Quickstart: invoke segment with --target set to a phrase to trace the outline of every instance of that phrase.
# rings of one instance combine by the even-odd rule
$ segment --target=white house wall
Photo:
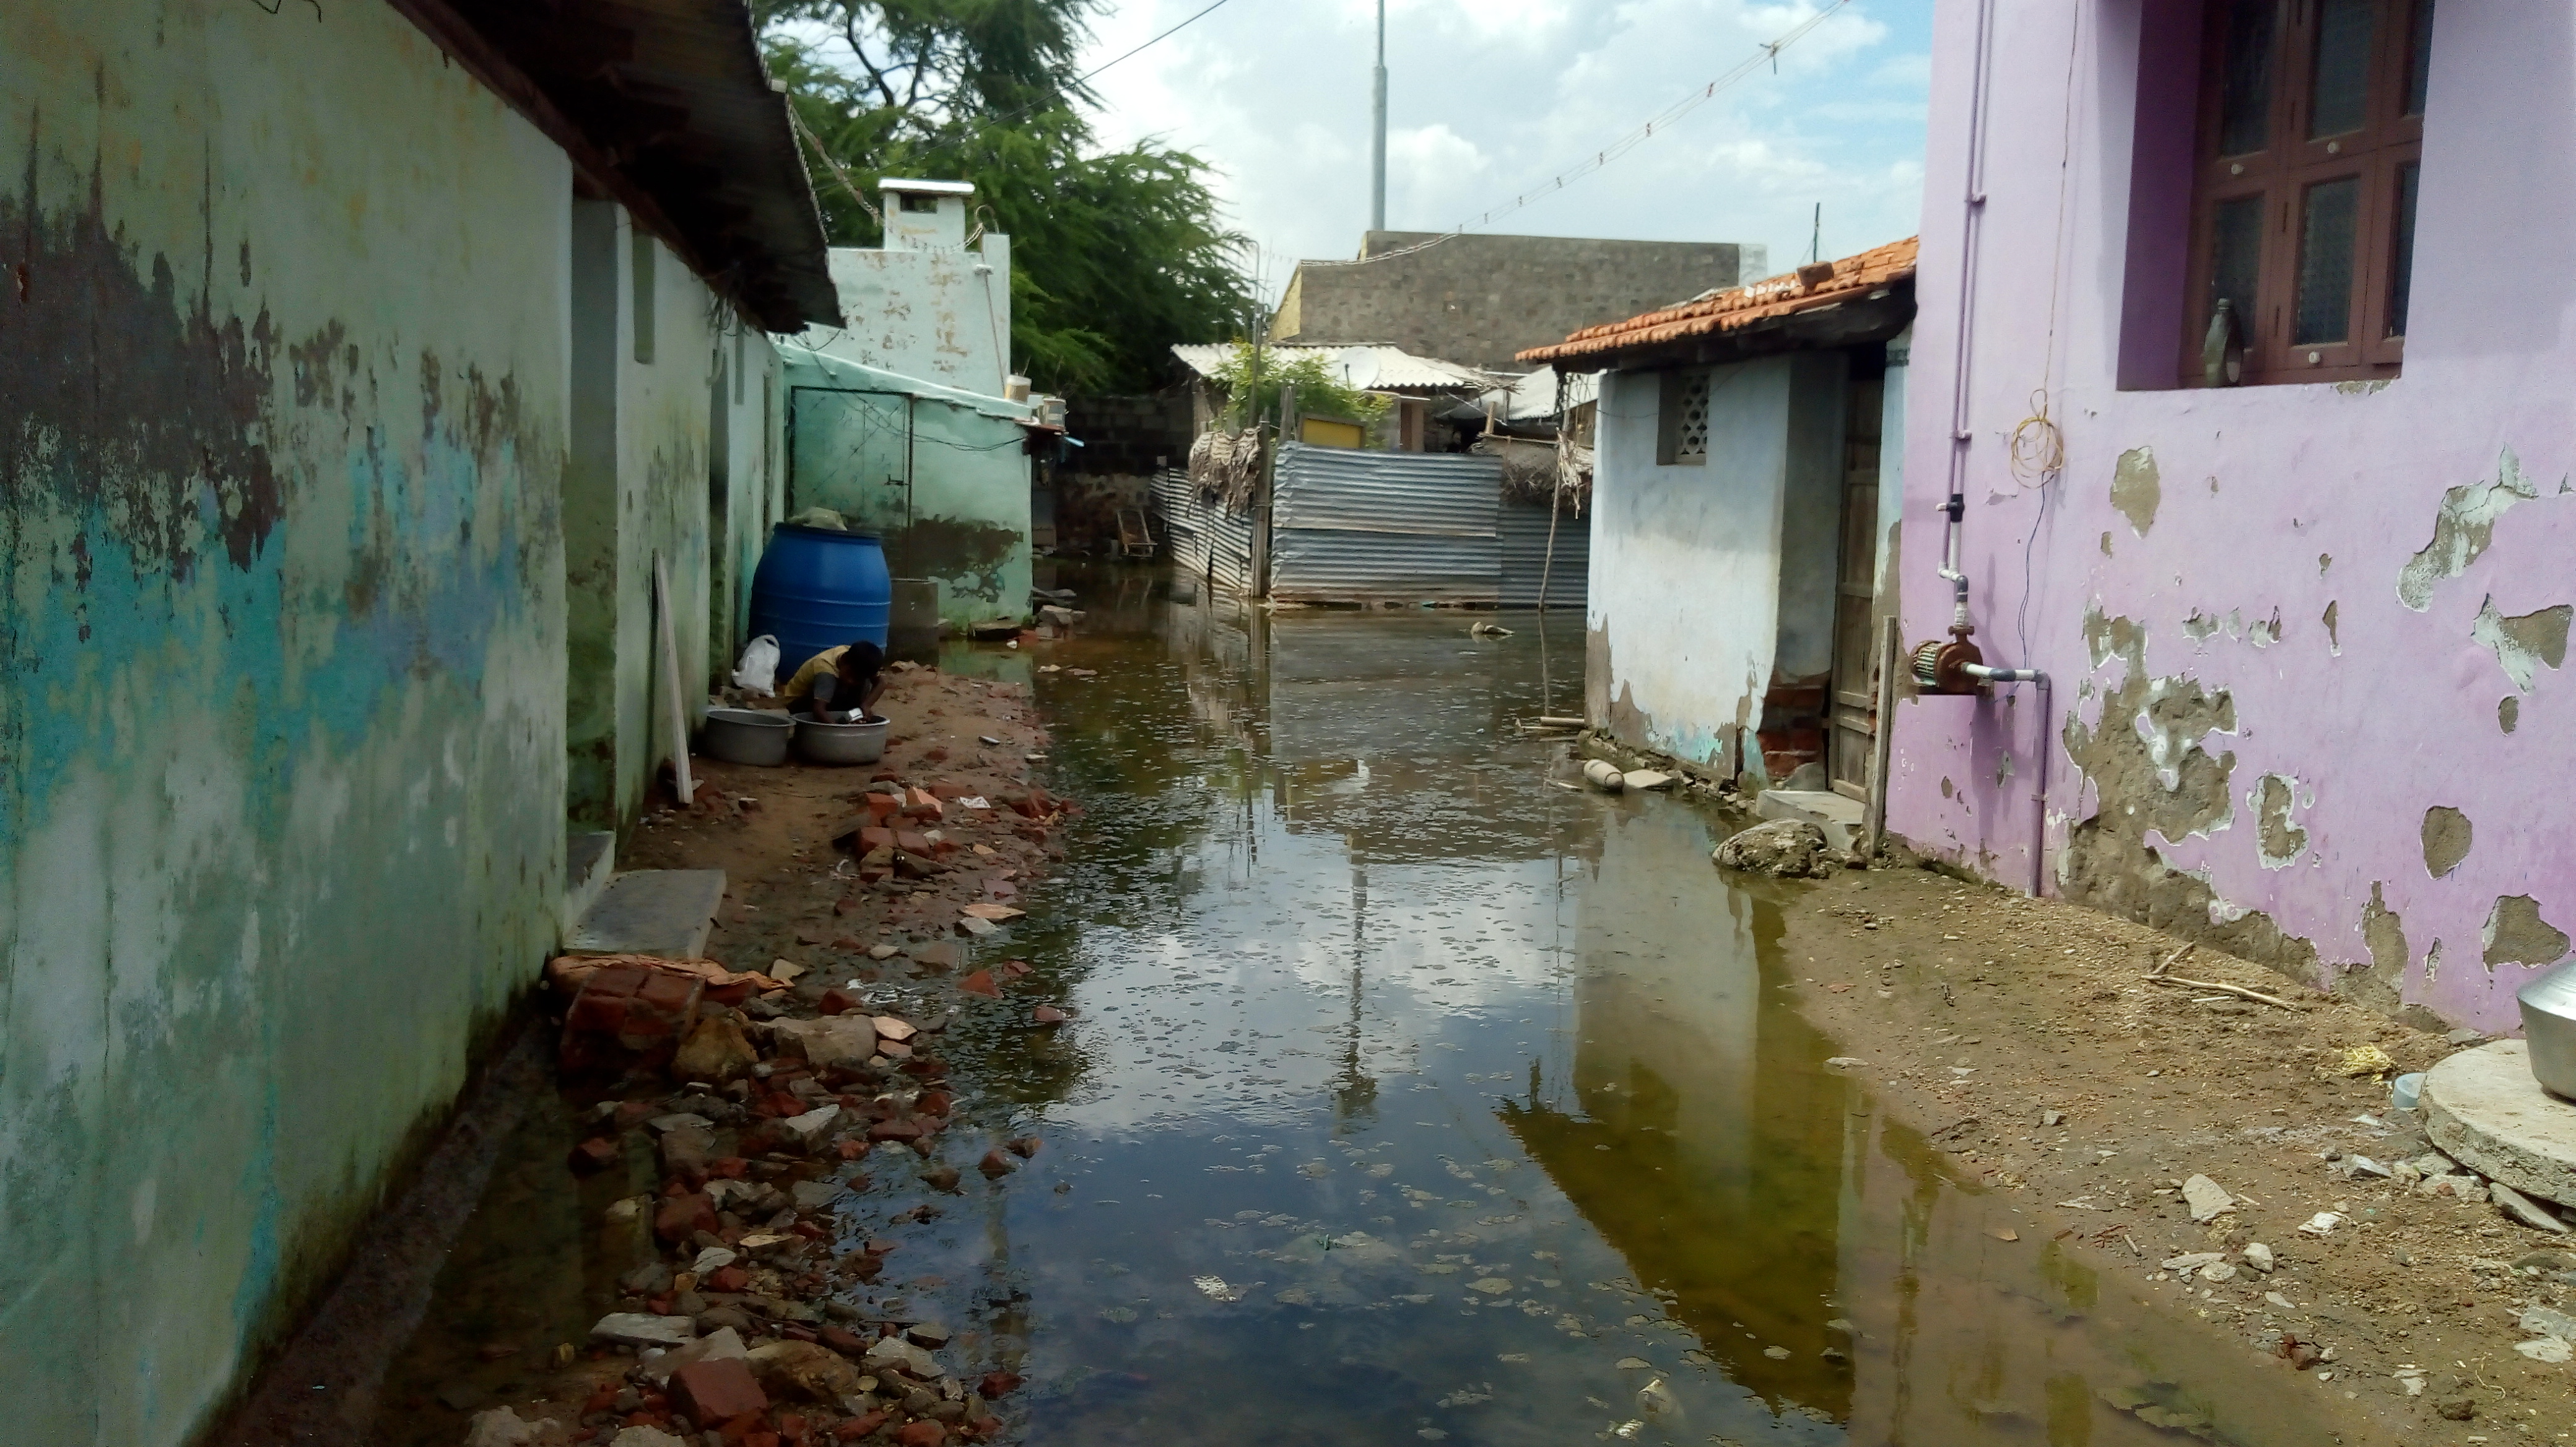
[[[1653,373],[1615,372],[1603,377],[1596,465],[1586,671],[1587,717],[1618,739],[1730,774],[1739,766],[1740,740],[1755,728],[1773,667],[1778,635],[1781,524],[1789,460],[1792,360],[1782,356],[1721,368],[1710,396],[1710,437],[1727,439],[1702,466],[1657,464],[1659,377]]]

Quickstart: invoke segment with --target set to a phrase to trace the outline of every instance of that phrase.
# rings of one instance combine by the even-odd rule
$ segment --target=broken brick
[[[581,1142],[572,1149],[569,1156],[569,1166],[576,1172],[586,1174],[598,1171],[614,1163],[621,1153],[618,1143],[612,1138],[598,1137]]]
[[[767,1411],[769,1401],[745,1360],[730,1358],[706,1358],[685,1364],[672,1374],[670,1385],[673,1401],[699,1423],[730,1422],[735,1418]]]
[[[666,1199],[655,1213],[655,1233],[666,1242],[685,1241],[700,1231],[714,1232],[720,1228],[711,1199],[706,1194],[692,1193]]]
[[[961,992],[999,999],[1001,993],[988,970],[979,969],[964,977],[957,986]]]

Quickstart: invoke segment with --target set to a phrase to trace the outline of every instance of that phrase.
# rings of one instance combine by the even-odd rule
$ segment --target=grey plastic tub
[[[702,747],[709,756],[729,762],[757,766],[780,766],[787,761],[791,737],[799,730],[796,721],[785,715],[746,709],[719,708],[708,711],[703,728]]]
[[[808,762],[831,765],[852,765],[874,763],[882,758],[886,742],[887,720],[879,717],[855,724],[835,724],[799,719],[795,731],[794,742],[797,754]]]
[[[2576,1100],[2576,964],[2563,964],[2522,986],[2517,995],[2528,1048],[2529,1065],[2538,1083],[2556,1095]]]

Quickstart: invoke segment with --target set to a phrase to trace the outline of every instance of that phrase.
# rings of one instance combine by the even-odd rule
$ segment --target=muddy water
[[[2194,1437],[2257,1446],[2327,1442],[2294,1381],[2095,1274],[2016,1211],[2015,1192],[1976,1190],[1827,1060],[1836,1050],[1784,1003],[1777,900],[1727,886],[1706,861],[1724,823],[1670,797],[1609,798],[1570,788],[1561,746],[1522,740],[1510,722],[1579,698],[1580,619],[1511,617],[1512,639],[1472,640],[1457,615],[1240,617],[1211,602],[1176,603],[1132,577],[1086,580],[1086,637],[1044,647],[1035,684],[1056,735],[1051,771],[1088,809],[1066,864],[1007,943],[1037,967],[1018,1002],[952,1028],[948,1054],[981,1092],[948,1149],[961,1161],[1031,1129],[1048,1143],[1025,1171],[957,1201],[896,1190],[868,1197],[851,1230],[905,1241],[876,1304],[956,1325],[961,1363],[1009,1365],[1030,1380],[1008,1405],[1030,1444],[1735,1442],[2130,1444]],[[466,1242],[390,1399],[420,1405],[429,1383],[473,1377],[473,1341],[577,1331],[623,1263],[596,1239],[599,1201],[564,1199],[570,1110],[544,1114]],[[1078,1013],[1052,1036],[1015,1028],[1034,997]],[[888,1214],[934,1198],[946,1211],[927,1225],[887,1226]]]
[[[1827,1061],[1835,1049],[1782,1002],[1776,904],[1726,885],[1706,861],[1723,823],[1680,801],[1575,792],[1559,747],[1520,739],[1510,721],[1542,712],[1542,667],[1559,711],[1579,695],[1580,619],[1512,618],[1513,639],[1471,640],[1458,616],[1234,615],[1217,605],[1094,606],[1085,637],[1045,656],[1096,675],[1040,674],[1060,778],[1092,811],[1023,946],[1081,1018],[1056,1039],[991,1035],[980,1069],[1017,1085],[1016,1121],[1049,1137],[1038,1167],[973,1219],[954,1218],[942,1271],[1002,1303],[1034,1388],[1026,1439],[1034,1443],[1760,1441],[2127,1443],[2195,1434],[2248,1444],[2326,1441],[2249,1350],[2213,1347],[2082,1267],[2017,1214],[2007,1192],[1979,1193]]]

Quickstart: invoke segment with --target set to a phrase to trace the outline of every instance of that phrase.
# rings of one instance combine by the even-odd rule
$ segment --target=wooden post
[[[1874,857],[1884,838],[1888,783],[1899,673],[1905,662],[1901,619],[1891,615],[1885,621],[1880,650],[1868,806],[1865,822],[1865,848]]]
[[[665,678],[665,694],[672,733],[671,754],[677,798],[684,808],[694,802],[694,786],[689,757],[689,731],[679,671],[675,629],[666,564],[658,551],[653,559],[653,577],[656,635]]]

